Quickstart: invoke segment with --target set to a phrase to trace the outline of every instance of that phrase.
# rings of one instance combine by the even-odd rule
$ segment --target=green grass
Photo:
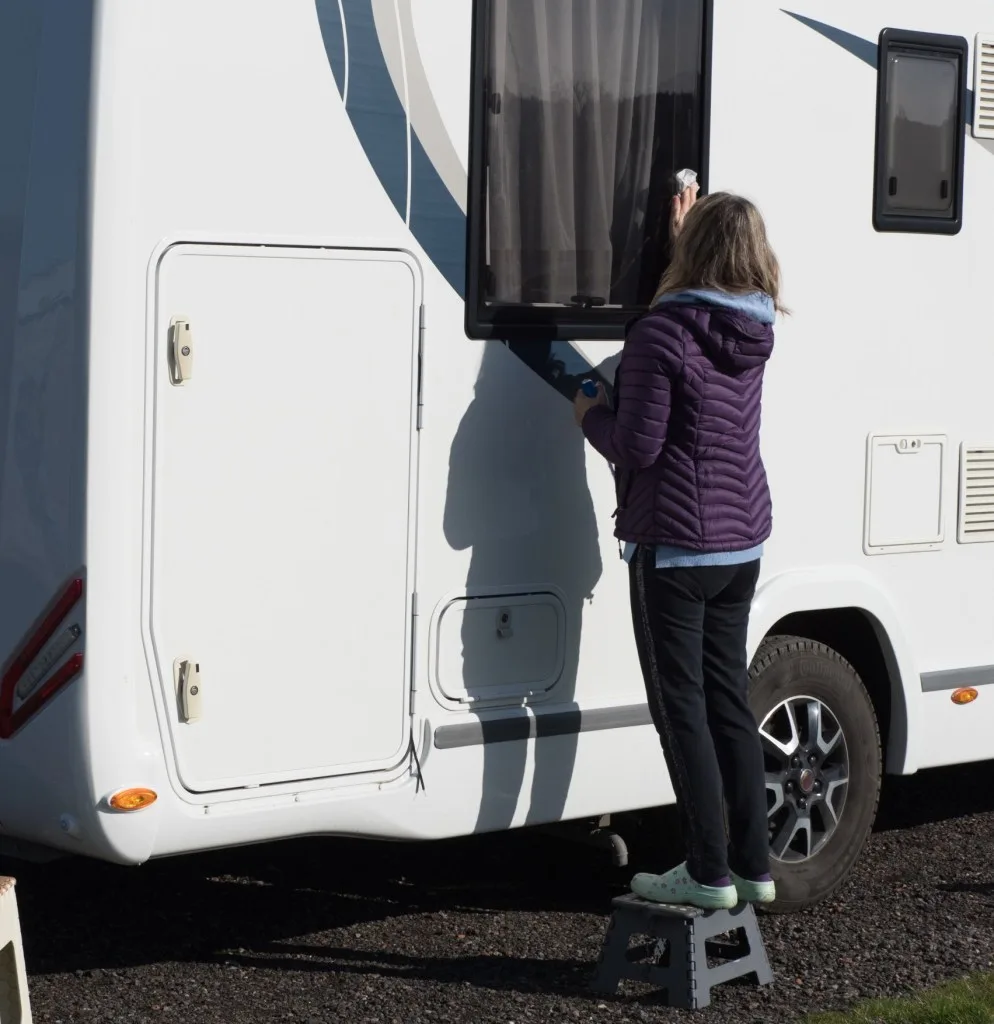
[[[980,974],[907,998],[868,1002],[844,1013],[820,1014],[808,1018],[808,1024],[992,1024],[994,1020],[994,974]]]

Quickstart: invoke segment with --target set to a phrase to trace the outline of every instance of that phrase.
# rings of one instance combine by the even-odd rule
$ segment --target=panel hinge
[[[412,719],[416,713],[415,702],[418,689],[417,682],[418,654],[418,593],[413,591],[411,601],[411,658],[410,669],[411,703],[410,712]]]
[[[420,790],[425,788],[421,765],[417,751],[417,742],[415,736],[417,683],[417,668],[418,664],[417,649],[418,623],[418,593],[413,591],[411,599],[411,693],[410,752],[413,763],[412,769],[416,774],[416,793]]]
[[[421,431],[423,422],[423,402],[425,371],[425,307],[422,302],[419,311],[418,342],[418,371],[416,428]]]

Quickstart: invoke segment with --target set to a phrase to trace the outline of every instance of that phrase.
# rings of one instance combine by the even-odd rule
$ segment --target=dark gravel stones
[[[297,1024],[510,1024],[687,1020],[688,1013],[667,1010],[651,992],[604,1000],[587,993],[586,984],[601,943],[611,897],[623,891],[633,870],[670,866],[675,817],[665,812],[641,832],[664,837],[655,851],[635,841],[632,868],[619,872],[607,866],[603,853],[541,834],[520,832],[440,844],[402,845],[313,840],[152,863],[142,868],[120,868],[82,860],[35,866],[0,862],[0,872],[16,874],[36,1024],[166,1021],[227,1024],[288,1021]],[[887,781],[877,828],[853,875],[831,901],[797,916],[760,918],[777,984],[765,991],[735,984],[717,989],[711,1009],[694,1016],[728,1024],[795,1023],[810,1011],[841,1008],[860,998],[903,994],[994,965],[994,762]]]

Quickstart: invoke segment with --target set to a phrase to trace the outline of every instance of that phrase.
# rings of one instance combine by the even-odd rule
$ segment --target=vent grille
[[[963,446],[961,451],[958,543],[994,542],[994,444]]]
[[[976,137],[981,138],[994,139],[994,35],[977,35],[975,58],[975,82],[974,119],[973,132]]]

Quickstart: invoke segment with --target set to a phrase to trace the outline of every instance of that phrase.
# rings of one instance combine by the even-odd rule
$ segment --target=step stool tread
[[[726,911],[710,911],[691,906],[674,904],[667,904],[646,900],[634,894],[627,894],[612,899],[612,906],[619,909],[634,910],[646,913],[667,915],[686,919],[710,916],[717,913],[728,912]]]

